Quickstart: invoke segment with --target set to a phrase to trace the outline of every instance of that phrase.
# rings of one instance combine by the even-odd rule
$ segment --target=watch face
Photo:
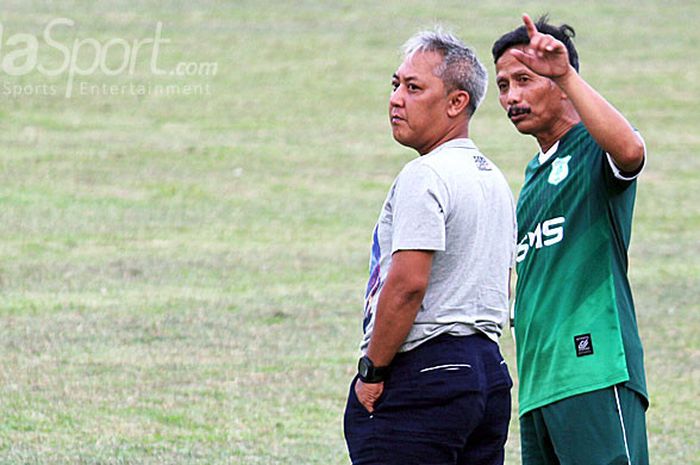
[[[366,359],[362,358],[359,362],[358,368],[358,372],[360,376],[364,378],[368,376],[370,367],[369,366]]]

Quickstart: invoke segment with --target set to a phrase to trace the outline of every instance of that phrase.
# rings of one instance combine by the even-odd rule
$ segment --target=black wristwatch
[[[366,356],[364,356],[359,359],[358,366],[358,373],[359,379],[365,383],[372,384],[382,382],[386,379],[389,373],[389,367],[375,367],[372,361]]]

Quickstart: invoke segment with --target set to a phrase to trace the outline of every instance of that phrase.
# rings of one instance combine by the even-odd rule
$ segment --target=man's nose
[[[516,87],[513,86],[509,87],[508,92],[506,97],[506,101],[509,106],[515,104],[517,104],[521,102],[521,93],[519,89]]]
[[[392,91],[389,102],[391,107],[399,107],[403,105],[404,99],[403,90],[404,86],[400,85]]]

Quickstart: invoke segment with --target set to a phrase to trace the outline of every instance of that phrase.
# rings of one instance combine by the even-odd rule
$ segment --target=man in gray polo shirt
[[[484,95],[487,82],[486,71],[473,52],[452,35],[440,31],[418,33],[404,45],[405,58],[393,77],[389,111],[393,137],[401,144],[415,149],[421,155],[406,165],[395,180],[384,203],[374,232],[363,326],[364,331],[357,377],[352,382],[345,414],[345,435],[353,464],[471,464],[502,464],[510,414],[510,390],[512,383],[497,343],[508,318],[509,280],[515,252],[515,218],[512,194],[502,174],[477,148],[469,138],[469,122]]]

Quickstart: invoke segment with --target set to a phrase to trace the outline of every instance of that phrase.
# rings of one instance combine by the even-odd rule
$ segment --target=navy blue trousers
[[[390,376],[385,382],[384,391],[371,415],[359,402],[354,390],[357,377],[351,383],[344,419],[344,433],[353,465],[502,465],[504,458],[504,450],[511,413],[511,378],[497,344],[482,335],[459,337],[444,335],[431,340],[408,352],[398,354],[392,362]]]

